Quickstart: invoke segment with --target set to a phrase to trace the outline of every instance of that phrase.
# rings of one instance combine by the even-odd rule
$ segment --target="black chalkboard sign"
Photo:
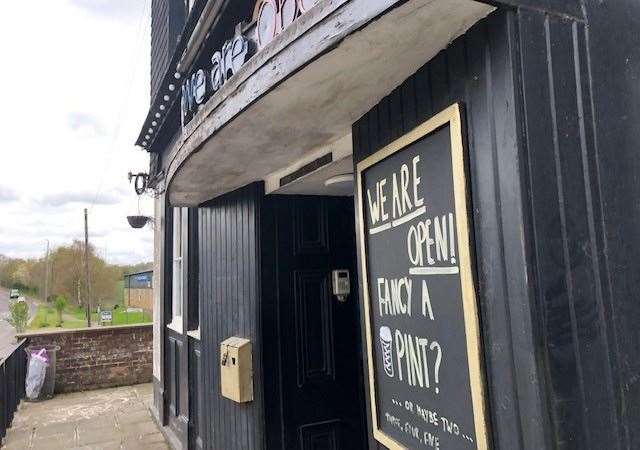
[[[487,448],[487,438],[477,303],[472,276],[466,177],[459,105],[455,104],[380,151],[358,164],[359,232],[370,389],[372,420],[375,439],[391,449],[409,448],[459,450]]]

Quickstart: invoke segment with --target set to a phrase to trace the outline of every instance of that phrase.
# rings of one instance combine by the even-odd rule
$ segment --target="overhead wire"
[[[147,23],[150,18],[150,14],[146,14],[149,0],[145,0],[137,22],[137,29],[136,42],[133,47],[133,51],[129,60],[131,62],[126,66],[132,68],[127,82],[126,93],[121,104],[114,122],[116,123],[110,144],[105,156],[105,162],[94,197],[88,209],[92,211],[99,198],[107,171],[109,170],[112,158],[120,133],[123,120],[127,117],[133,83],[138,70],[140,59],[138,57],[142,43],[142,32],[147,29]]]

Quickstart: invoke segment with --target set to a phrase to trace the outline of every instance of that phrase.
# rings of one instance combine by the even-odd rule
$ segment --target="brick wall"
[[[61,347],[57,353],[56,392],[72,392],[152,382],[152,324],[117,326],[74,330],[44,331],[24,334],[20,336],[28,339],[27,345],[57,345]]]

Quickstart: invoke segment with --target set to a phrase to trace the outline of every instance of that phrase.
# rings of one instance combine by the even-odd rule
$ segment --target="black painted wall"
[[[262,183],[255,183],[202,205],[199,209],[199,264],[201,324],[201,375],[202,389],[200,410],[202,414],[200,434],[207,449],[246,450],[264,448],[264,409],[262,375],[260,249],[259,235],[263,187]],[[240,405],[220,396],[219,343],[231,336],[240,336],[251,340],[253,344],[254,401]]]
[[[639,281],[637,272],[639,215],[637,204],[639,159],[637,153],[639,109],[637,99],[638,58],[637,35],[640,7],[632,2],[592,2],[585,4],[587,23],[558,14],[529,9],[500,10],[481,22],[416,73],[353,126],[355,161],[363,159],[453,102],[464,102],[466,111],[477,272],[493,443],[499,449],[633,449],[639,447],[638,331],[639,307],[633,300]]]
[[[611,356],[614,366],[612,395],[616,397],[620,420],[621,448],[640,449],[640,359],[638,349],[640,345],[640,303],[638,299],[640,248],[639,236],[640,224],[640,206],[638,200],[640,193],[640,153],[637,146],[640,141],[640,18],[640,2],[633,0],[621,0],[611,1],[589,0],[585,2],[589,25],[587,34],[590,66],[589,79],[593,89],[594,123],[595,131],[591,167],[599,178],[600,207],[603,213],[597,232],[603,236],[599,256],[601,264],[606,264],[601,273],[604,310],[610,336]]]

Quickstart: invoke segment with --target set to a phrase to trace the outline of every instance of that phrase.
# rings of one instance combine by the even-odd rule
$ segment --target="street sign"
[[[101,311],[100,314],[100,323],[103,324],[109,322],[107,323],[112,323],[113,319],[112,318],[112,311]]]

